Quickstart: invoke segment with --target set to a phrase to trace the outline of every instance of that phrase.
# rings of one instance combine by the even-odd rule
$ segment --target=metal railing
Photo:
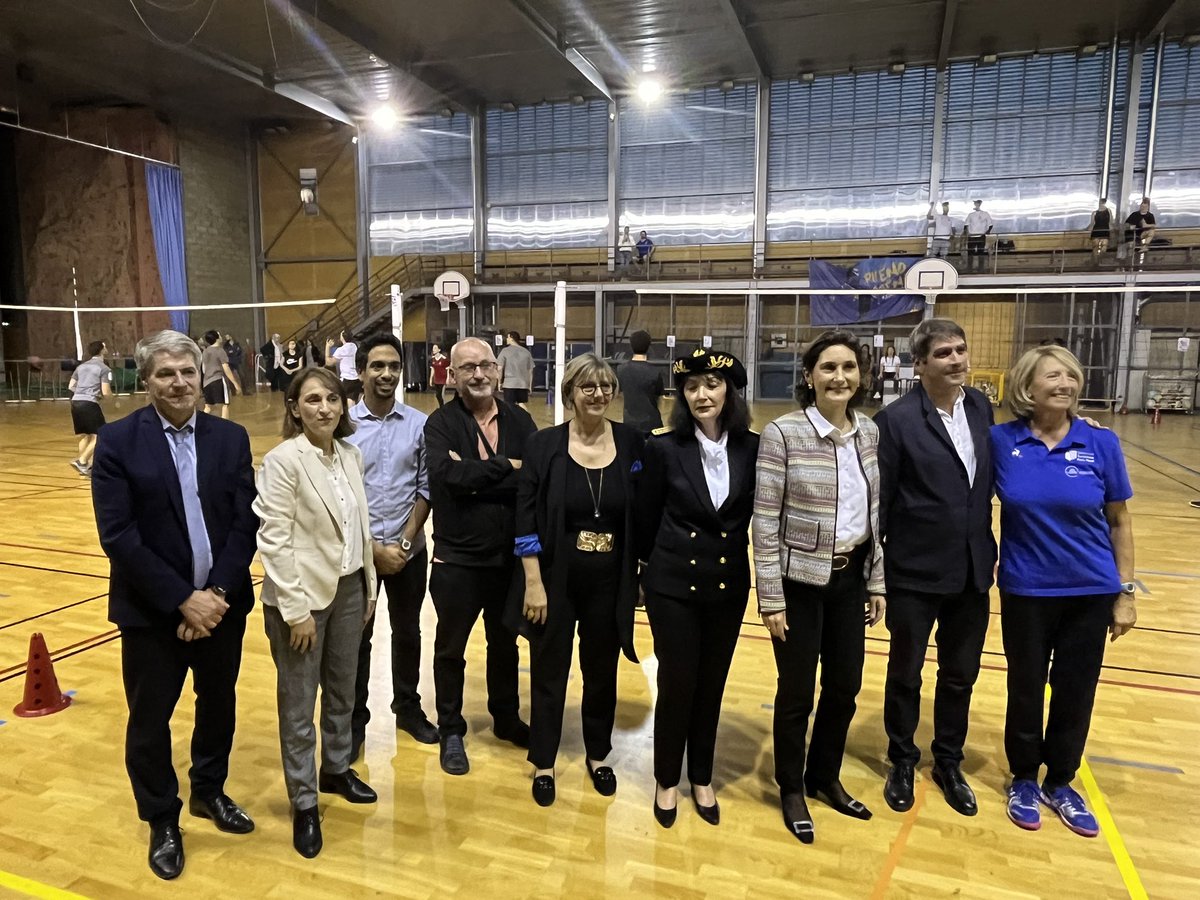
[[[4,360],[4,379],[0,384],[0,398],[5,402],[33,402],[41,400],[70,400],[72,393],[68,386],[74,370],[79,364],[79,360],[60,358],[42,358],[34,356],[23,360]],[[120,395],[145,392],[139,377],[133,357],[109,357],[106,361],[113,373],[113,393]]]
[[[292,339],[313,340],[320,344],[344,330],[355,331],[389,305],[391,285],[397,284],[402,292],[429,285],[445,268],[445,257],[405,254],[393,258],[369,277],[367,288],[367,304],[364,310],[362,286],[359,282],[342,293],[334,304],[327,306],[315,317],[293,333],[282,338],[283,345]]]

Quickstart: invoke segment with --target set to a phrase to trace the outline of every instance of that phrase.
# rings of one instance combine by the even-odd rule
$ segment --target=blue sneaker
[[[1099,834],[1099,827],[1096,819],[1088,809],[1082,797],[1069,785],[1065,785],[1048,792],[1043,788],[1040,792],[1040,801],[1056,812],[1068,829],[1081,836],[1094,837]]]
[[[1040,809],[1039,805],[1040,791],[1036,782],[1032,780],[1021,779],[1013,782],[1008,789],[1007,804],[1007,815],[1014,824],[1026,830],[1038,830],[1041,826]]]

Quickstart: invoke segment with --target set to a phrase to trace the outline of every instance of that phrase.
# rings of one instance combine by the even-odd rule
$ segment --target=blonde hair
[[[1009,374],[1006,399],[1006,404],[1015,416],[1026,419],[1030,418],[1034,410],[1034,404],[1030,391],[1038,365],[1043,358],[1049,357],[1060,364],[1074,377],[1081,393],[1084,381],[1084,372],[1078,360],[1068,349],[1055,345],[1033,347],[1024,353],[1013,366]],[[1077,393],[1069,411],[1072,416],[1078,415],[1079,392]]]
[[[577,384],[592,378],[598,383],[610,383],[613,387],[612,397],[616,396],[619,390],[618,380],[611,366],[597,354],[589,352],[570,360],[564,368],[561,390],[562,403],[567,409],[574,410],[573,392]]]

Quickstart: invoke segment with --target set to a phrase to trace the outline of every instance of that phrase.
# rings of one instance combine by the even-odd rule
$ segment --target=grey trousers
[[[362,637],[365,602],[364,576],[361,570],[341,578],[333,602],[326,609],[312,612],[317,631],[316,646],[303,655],[289,647],[291,629],[276,607],[263,605],[265,628],[277,672],[277,700],[282,761],[286,786],[293,811],[317,806],[316,735],[314,716],[318,686],[322,691],[320,719],[322,770],[336,775],[347,770],[352,760],[351,718],[354,702],[358,651]]]

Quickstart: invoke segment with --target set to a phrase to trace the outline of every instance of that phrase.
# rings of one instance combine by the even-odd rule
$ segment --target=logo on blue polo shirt
[[[1068,477],[1073,478],[1079,476],[1080,470],[1076,466],[1072,465],[1065,466],[1065,473]]]
[[[1077,461],[1083,463],[1094,463],[1095,459],[1094,454],[1081,450],[1075,450],[1073,449],[1066,452],[1064,456],[1067,461]]]

